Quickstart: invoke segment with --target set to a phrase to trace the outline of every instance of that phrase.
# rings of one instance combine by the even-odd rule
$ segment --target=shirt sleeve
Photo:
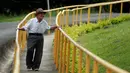
[[[51,29],[51,25],[50,27],[47,22],[44,20],[44,21],[46,25],[46,29],[49,29],[47,30]]]
[[[29,20],[25,25],[26,26],[21,27],[24,28],[27,32],[30,28],[31,22],[33,20]]]

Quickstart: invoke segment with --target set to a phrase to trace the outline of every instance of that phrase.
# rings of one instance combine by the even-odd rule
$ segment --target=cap
[[[36,15],[41,13],[45,14],[47,12],[43,12],[45,11],[41,8],[38,8],[36,11]]]

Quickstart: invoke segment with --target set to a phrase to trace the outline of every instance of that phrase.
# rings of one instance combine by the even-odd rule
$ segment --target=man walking
[[[36,17],[29,20],[26,25],[21,28],[17,28],[20,30],[24,31],[28,31],[29,35],[27,41],[27,52],[26,61],[27,69],[29,70],[31,69],[35,71],[38,71],[40,66],[42,57],[43,49],[43,43],[44,39],[43,37],[44,33],[46,30],[47,29],[53,29],[57,28],[56,26],[52,26],[52,27],[48,25],[48,23],[43,19],[44,17],[45,12],[44,12],[42,8],[38,8],[36,11]],[[34,54],[35,52],[35,56]]]

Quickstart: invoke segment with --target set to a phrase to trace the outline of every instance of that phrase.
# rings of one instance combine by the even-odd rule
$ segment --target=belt
[[[44,34],[38,33],[29,33],[29,35],[31,35],[42,36]]]

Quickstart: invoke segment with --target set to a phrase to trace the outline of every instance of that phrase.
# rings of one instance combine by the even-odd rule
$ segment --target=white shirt
[[[37,18],[33,18],[29,20],[25,25],[25,26],[22,27],[27,31],[29,32],[27,33],[40,33],[44,34],[44,32],[48,29],[50,29],[50,27],[46,21],[44,19],[39,23]]]

